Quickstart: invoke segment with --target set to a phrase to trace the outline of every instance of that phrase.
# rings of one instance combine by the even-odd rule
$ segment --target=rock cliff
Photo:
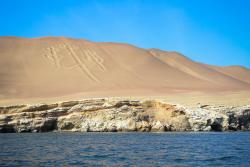
[[[196,105],[196,107],[192,107],[170,104],[160,100],[123,100],[101,99],[90,99],[92,100],[71,101],[49,104],[25,105],[5,106],[0,108],[0,132],[37,132],[60,131],[102,132],[118,132],[140,131],[144,132],[173,131],[205,131],[250,130],[250,105],[240,106],[235,107],[227,106]]]

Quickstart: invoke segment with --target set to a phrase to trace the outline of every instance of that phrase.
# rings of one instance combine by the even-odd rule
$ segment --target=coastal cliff
[[[110,99],[93,99],[77,101],[70,101],[48,104],[26,105],[16,105],[0,107],[0,132],[38,132],[61,131],[99,132],[128,132],[133,131],[150,132],[179,131],[223,131],[250,130],[250,105],[238,106],[220,106],[204,105],[200,104],[194,107],[190,107],[168,103],[162,100],[120,100]]]

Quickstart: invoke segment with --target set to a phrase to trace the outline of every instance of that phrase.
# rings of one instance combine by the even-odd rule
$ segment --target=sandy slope
[[[250,70],[242,67],[216,67],[195,62],[176,52],[169,52],[153,49],[148,50],[135,47],[127,44],[109,43],[98,43],[81,40],[59,37],[55,37],[35,38],[31,39],[11,37],[0,37],[0,102],[4,103],[11,99],[19,100],[29,98],[45,99],[59,97],[87,97],[96,96],[100,97],[107,96],[149,96],[164,95],[177,92],[203,92],[246,91],[250,90]]]
[[[238,66],[231,66],[225,67],[211,66],[207,66],[218,71],[226,75],[230,76],[234,78],[242,81],[248,83],[250,83],[250,70],[244,67]]]

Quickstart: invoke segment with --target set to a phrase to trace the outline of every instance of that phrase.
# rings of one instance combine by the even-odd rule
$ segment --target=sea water
[[[144,166],[169,166],[178,167],[218,166],[222,167],[225,166],[250,167],[250,132],[215,132],[201,133],[189,132],[183,133],[179,132],[159,133],[70,133],[59,133],[52,132],[50,133],[24,133],[0,134],[0,166]]]

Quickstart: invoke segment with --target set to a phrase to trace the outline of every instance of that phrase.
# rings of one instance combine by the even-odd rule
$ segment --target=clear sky
[[[216,65],[242,65],[250,68],[250,1],[246,0],[143,0],[59,0],[0,0],[0,36],[14,36],[29,37],[52,36],[64,36],[78,38],[82,38],[94,41],[108,41],[128,43],[145,48],[157,48],[165,50],[178,51],[196,61]]]

